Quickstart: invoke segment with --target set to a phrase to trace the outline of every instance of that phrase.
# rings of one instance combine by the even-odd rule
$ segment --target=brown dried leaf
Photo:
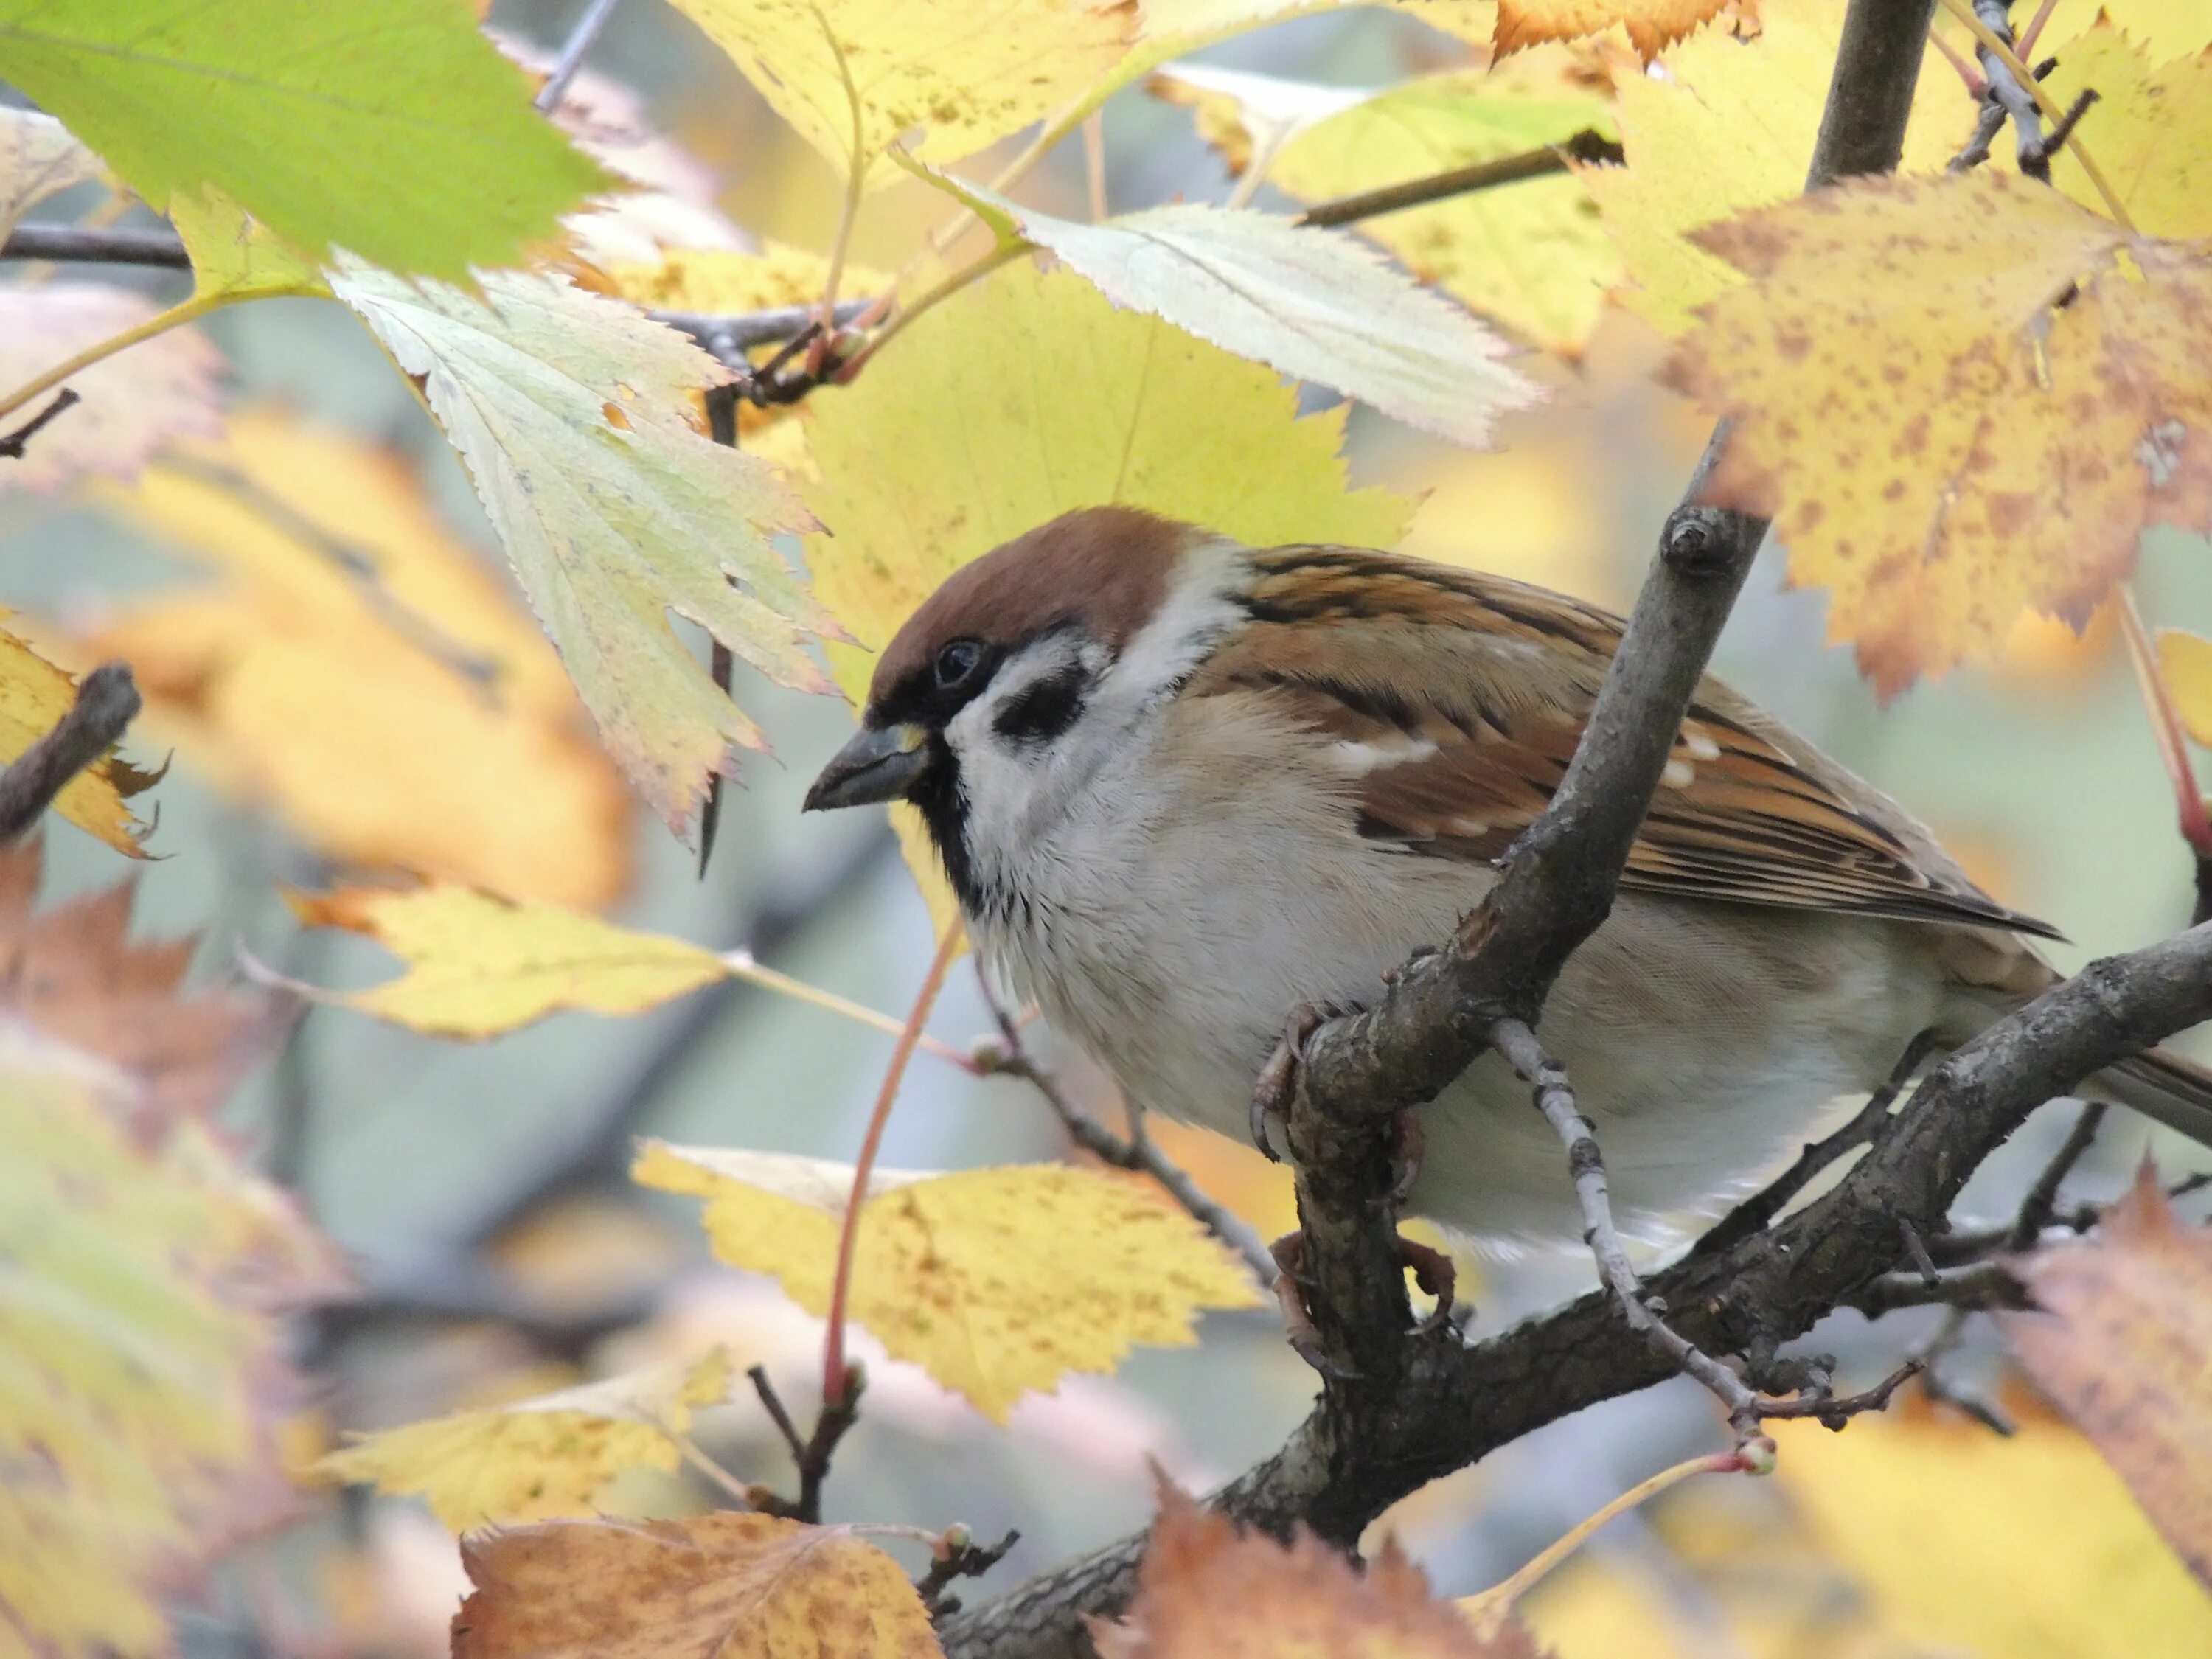
[[[1671,381],[1735,421],[1726,456],[1705,495],[1709,502],[1773,515],[1796,580],[1832,588],[1831,635],[1856,641],[1860,667],[1884,695],[2002,647],[2024,611],[2040,611],[2082,627],[2099,599],[2133,565],[2140,532],[2151,524],[2212,529],[2212,246],[2135,236],[2039,184],[1988,170],[1938,179],[1856,181],[1706,228],[1692,239],[1754,279],[1716,298],[1668,368]]]
[[[233,989],[212,989],[182,996],[178,991],[195,946],[191,939],[134,945],[126,939],[134,885],[128,883],[32,914],[41,868],[41,847],[34,839],[0,851],[0,1018],[9,1018],[119,1069],[136,1086],[131,1113],[142,1139],[151,1139],[179,1120],[205,1115],[221,1103],[246,1069],[264,1055],[286,1015],[266,997]]]
[[[2130,1191],[2107,1212],[2094,1237],[2035,1251],[2014,1263],[2014,1271],[2039,1304],[2039,1311],[2000,1315],[2000,1325],[2030,1375],[2069,1414],[2122,1475],[2149,1517],[2199,1578],[2212,1585],[2212,1227],[2188,1227],[2177,1218],[2147,1159]]]
[[[1493,40],[1498,56],[1543,43],[1599,33],[1617,25],[1623,26],[1638,52],[1648,60],[1669,43],[1686,35],[1723,9],[1730,0],[1500,0]]]
[[[20,490],[50,495],[88,472],[129,479],[157,452],[179,438],[213,436],[220,426],[217,401],[222,360],[212,344],[194,327],[173,328],[80,371],[65,383],[82,400],[33,437],[18,459],[0,460],[0,495]],[[141,295],[104,284],[58,281],[33,287],[0,289],[0,384],[21,386],[100,341],[144,323],[158,308]]]
[[[1388,1540],[1364,1575],[1345,1557],[1302,1528],[1288,1547],[1237,1525],[1163,1481],[1152,1543],[1139,1570],[1138,1590],[1121,1620],[1090,1620],[1091,1636],[1103,1659],[1275,1659],[1295,1653],[1301,1659],[1540,1659],[1534,1642],[1517,1624],[1483,1635],[1455,1607],[1431,1595],[1425,1575]]]
[[[757,1514],[714,1513],[678,1520],[633,1522],[566,1521],[471,1534],[462,1541],[463,1562],[476,1588],[453,1621],[453,1659],[932,1659],[941,1653],[920,1599],[896,1562],[848,1528],[810,1526]]]

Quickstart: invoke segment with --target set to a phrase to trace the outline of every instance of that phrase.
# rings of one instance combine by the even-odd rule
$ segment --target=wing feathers
[[[1360,550],[1289,547],[1255,553],[1251,625],[1200,668],[1183,695],[1264,695],[1328,743],[1351,787],[1361,834],[1440,857],[1494,860],[1546,806],[1565,769],[1620,634],[1618,618],[1562,596],[1498,578]],[[1978,889],[1927,832],[1894,805],[1710,678],[1701,685],[1623,877],[1624,887],[1685,897],[1912,920],[1962,921],[2057,937],[2047,925],[2006,909]]]

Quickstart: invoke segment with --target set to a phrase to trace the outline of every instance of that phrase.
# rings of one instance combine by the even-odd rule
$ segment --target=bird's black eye
[[[983,662],[985,654],[982,646],[977,641],[963,639],[952,641],[943,647],[936,657],[933,672],[937,686],[943,690],[957,690],[973,677]]]

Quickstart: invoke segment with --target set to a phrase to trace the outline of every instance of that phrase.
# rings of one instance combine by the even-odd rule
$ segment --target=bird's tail
[[[2212,1069],[2163,1048],[2151,1050],[2106,1069],[2095,1079],[2096,1090],[2203,1146],[2212,1148]]]

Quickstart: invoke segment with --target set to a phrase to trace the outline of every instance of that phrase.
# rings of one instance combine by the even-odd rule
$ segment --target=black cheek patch
[[[995,716],[994,729],[1000,736],[1014,741],[1047,742],[1066,732],[1084,710],[1086,678],[1079,667],[1040,679],[1021,691]]]

